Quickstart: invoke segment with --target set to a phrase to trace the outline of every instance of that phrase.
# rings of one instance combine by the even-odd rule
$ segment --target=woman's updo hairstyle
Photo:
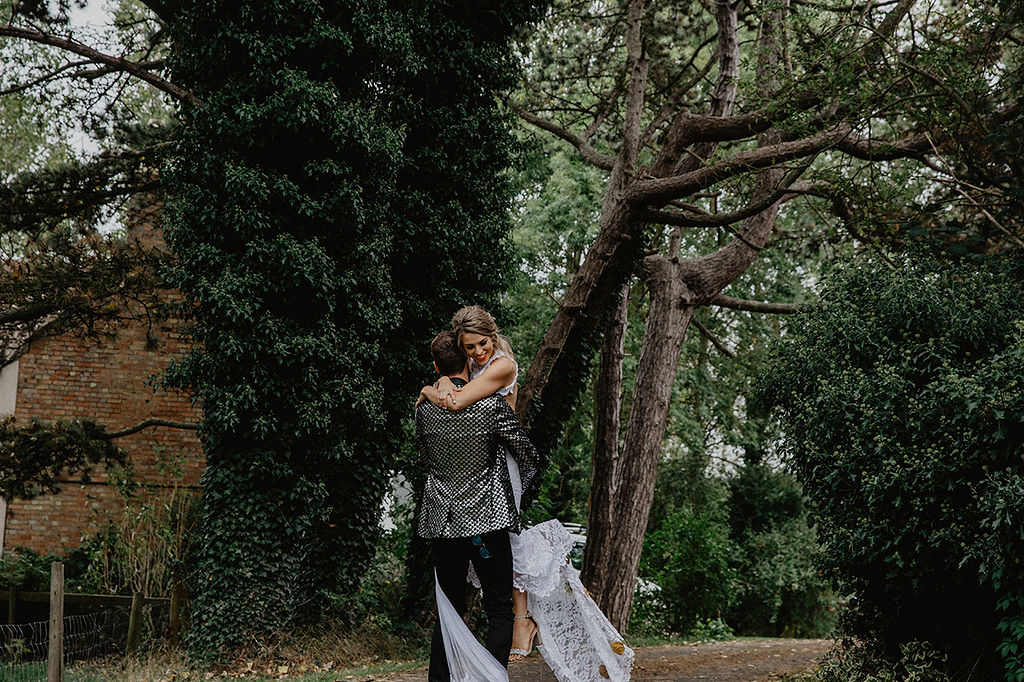
[[[461,340],[462,335],[467,333],[487,336],[493,338],[495,347],[514,360],[514,354],[509,340],[501,334],[491,314],[479,306],[474,305],[464,307],[457,311],[452,318],[452,328],[462,349]]]

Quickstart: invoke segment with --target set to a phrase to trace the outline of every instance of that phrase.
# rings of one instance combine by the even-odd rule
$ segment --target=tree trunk
[[[615,159],[602,202],[600,231],[555,315],[530,366],[517,399],[517,414],[523,422],[532,421],[532,432],[539,437],[538,447],[544,447],[563,420],[549,409],[536,411],[536,418],[528,420],[535,413],[534,399],[543,389],[545,403],[562,409],[571,408],[578,397],[589,373],[596,335],[608,321],[616,302],[615,296],[628,282],[635,265],[642,256],[639,232],[642,225],[633,214],[635,207],[627,201],[628,191],[635,179],[637,159],[640,147],[641,122],[649,61],[645,58],[642,43],[642,22],[645,0],[629,0],[626,41],[630,74],[621,150]],[[574,349],[574,353],[561,353],[566,348]]]
[[[581,579],[591,592],[602,593],[607,589],[606,582],[608,574],[594,569],[604,565],[615,535],[614,513],[619,461],[620,418],[622,402],[622,365],[624,357],[624,343],[627,324],[630,285],[622,288],[622,299],[611,325],[605,335],[601,349],[599,371],[594,393],[595,411],[595,438],[588,526],[588,540]]]
[[[660,256],[651,256],[646,259],[644,277],[651,289],[651,303],[626,432],[625,442],[614,488],[616,492],[609,534],[592,556],[601,556],[600,564],[589,560],[585,570],[592,579],[597,602],[616,628],[625,632],[632,604],[633,593],[661,452],[674,376],[686,330],[694,312],[688,287],[679,277],[677,262]]]
[[[611,487],[615,491],[612,518],[606,533],[596,528],[594,558],[600,557],[600,563],[590,561],[589,550],[583,572],[590,577],[597,603],[620,632],[627,628],[647,523],[652,503],[669,408],[669,402],[684,338],[697,305],[705,304],[747,269],[768,240],[778,214],[778,202],[765,210],[746,220],[739,238],[733,240],[708,256],[682,262],[662,256],[647,256],[643,274],[651,292],[651,304],[620,463],[615,469],[617,476]],[[785,172],[782,168],[769,168],[761,173],[754,194],[755,200],[770,196],[783,179]],[[760,136],[759,145],[766,148],[779,143],[780,135],[776,130]]]

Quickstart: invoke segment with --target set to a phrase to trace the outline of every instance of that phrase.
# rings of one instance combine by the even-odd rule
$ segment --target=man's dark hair
[[[430,349],[432,358],[441,374],[449,376],[461,373],[466,365],[467,359],[459,347],[454,331],[448,330],[438,334],[431,343]]]

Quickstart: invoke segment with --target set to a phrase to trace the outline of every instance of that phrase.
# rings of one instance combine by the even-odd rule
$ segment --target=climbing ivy
[[[196,349],[167,372],[166,383],[194,390],[203,406],[202,440],[208,463],[195,571],[191,651],[201,659],[215,658],[320,614],[330,593],[352,593],[374,551],[383,491],[399,465],[401,421],[410,411],[416,388],[428,379],[427,344],[459,304],[493,300],[507,281],[508,184],[499,175],[508,158],[507,121],[497,113],[495,91],[509,82],[508,36],[530,13],[528,5],[479,11],[472,3],[274,0],[237,3],[184,2],[175,22],[174,78],[193,90],[203,105],[181,113],[185,124],[164,176],[172,196],[168,238],[177,259],[168,277],[183,291]]]

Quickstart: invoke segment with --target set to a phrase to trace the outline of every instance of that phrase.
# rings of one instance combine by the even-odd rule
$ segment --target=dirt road
[[[637,681],[654,680],[661,682],[765,682],[781,680],[786,675],[813,669],[817,662],[832,645],[831,640],[764,640],[713,643],[684,646],[663,646],[637,649],[632,679]],[[539,654],[534,653],[530,658],[510,667],[510,682],[557,682]],[[390,682],[425,682],[427,673],[423,669],[381,678]]]

